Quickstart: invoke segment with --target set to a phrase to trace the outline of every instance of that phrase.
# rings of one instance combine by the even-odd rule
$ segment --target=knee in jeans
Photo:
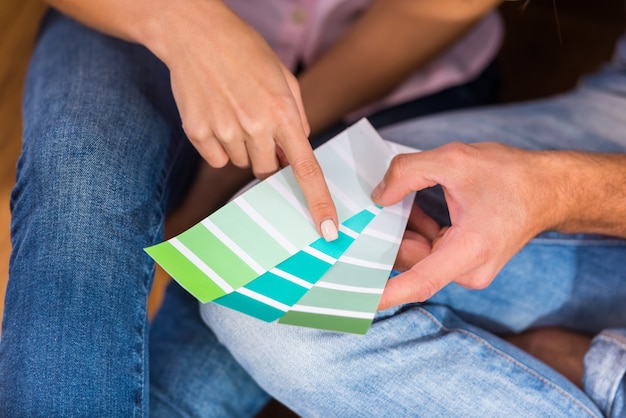
[[[341,343],[341,339],[351,337],[311,329],[272,324],[263,325],[258,329],[252,324],[249,329],[240,329],[235,332],[223,331],[218,334],[223,343],[229,348],[235,357],[263,388],[274,394],[295,391],[319,390],[319,382],[324,382],[329,380],[345,362],[345,345]],[[258,342],[252,350],[246,342],[253,340]],[[258,334],[258,338],[252,338],[253,334]]]

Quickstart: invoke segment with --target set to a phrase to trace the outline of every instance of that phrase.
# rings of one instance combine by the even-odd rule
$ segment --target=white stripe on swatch
[[[334,198],[340,201],[351,211],[353,215],[364,209],[358,205],[349,195],[342,190],[338,186],[328,179],[326,179],[326,182],[330,191]]]
[[[326,281],[318,281],[315,286],[321,288],[329,289],[348,292],[356,293],[375,294],[382,294],[383,290],[382,288],[376,288],[356,286],[346,285],[328,282]]]
[[[170,238],[169,243],[174,247],[206,275],[218,286],[225,292],[228,294],[234,291],[233,287],[198,257],[177,238]]]
[[[302,251],[329,264],[334,265],[337,260],[329,255],[322,252],[309,246],[307,246],[302,249]]]
[[[235,254],[259,275],[265,272],[266,270],[233,240],[229,237],[216,225],[208,218],[207,218],[200,222],[204,227],[214,235],[228,247]]]
[[[237,293],[239,293],[250,298],[285,312],[289,309],[289,306],[275,300],[259,293],[253,291],[244,287],[237,289]]]
[[[347,256],[344,255],[339,258],[339,260],[337,261],[347,264],[355,265],[370,268],[382,270],[391,270],[393,266],[391,265],[379,263]]]
[[[277,180],[276,176],[272,176],[268,178],[267,177],[266,182],[277,192],[295,209],[300,213],[313,225],[313,221],[311,217],[310,213],[308,209],[301,201],[297,199],[293,193],[284,186],[281,182]]]
[[[264,218],[241,196],[234,202],[240,206],[242,210],[273,238],[279,244],[292,255],[298,252],[298,248],[294,245],[280,232]]]
[[[375,178],[370,170],[364,170],[364,166],[355,163],[354,159],[350,158],[346,150],[339,146],[339,143],[336,141],[330,141],[330,146],[341,159],[363,180],[373,189],[377,185],[380,180]]]
[[[351,229],[342,224],[340,224],[338,229],[341,232],[353,239],[354,239],[358,238],[359,234]]]
[[[402,237],[393,235],[371,228],[366,228],[361,234],[369,236],[376,238],[389,242],[396,244],[401,244]]]
[[[311,289],[313,285],[311,283],[291,274],[277,268],[273,268],[268,271],[275,275],[291,282],[299,286],[307,289]]]

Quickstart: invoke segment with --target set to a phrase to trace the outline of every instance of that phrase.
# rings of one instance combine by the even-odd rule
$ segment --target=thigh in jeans
[[[54,12],[47,16],[30,67],[24,101],[24,125],[23,148],[18,165],[17,182],[12,195],[12,252],[0,354],[0,416],[141,416],[147,413],[147,320],[146,303],[154,266],[141,249],[160,240],[175,160],[182,158],[186,146],[171,96],[167,69],[143,48],[96,33]]]

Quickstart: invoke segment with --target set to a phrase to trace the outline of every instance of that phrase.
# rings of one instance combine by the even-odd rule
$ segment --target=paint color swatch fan
[[[203,303],[213,302],[266,321],[344,332],[363,334],[369,329],[381,295],[392,268],[406,224],[414,196],[410,195],[397,205],[386,207],[375,206],[370,198],[373,188],[381,180],[392,157],[399,152],[416,151],[383,140],[367,120],[361,120],[317,149],[315,154],[321,166],[335,204],[340,222],[338,239],[330,243],[319,237],[291,168],[287,167],[256,185],[196,225],[179,235],[145,250],[172,278]]]

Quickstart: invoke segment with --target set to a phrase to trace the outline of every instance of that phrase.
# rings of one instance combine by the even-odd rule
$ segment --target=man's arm
[[[187,0],[174,2],[165,0],[90,0],[49,0],[50,4],[70,16],[104,33],[144,45],[166,64],[170,71],[172,88],[186,134],[204,159],[213,167],[222,167],[230,160],[238,167],[251,166],[258,177],[268,176],[279,168],[277,148],[281,150],[292,167],[305,196],[319,232],[327,239],[332,239],[336,232],[337,221],[335,208],[318,163],[308,142],[309,127],[304,112],[297,80],[283,65],[259,34],[243,21],[220,0]]]
[[[406,233],[397,263],[408,270],[389,281],[380,305],[381,309],[404,303],[426,300],[450,282],[455,282],[467,288],[479,289],[488,286],[499,271],[523,246],[539,233],[546,230],[565,232],[598,233],[626,237],[626,154],[598,154],[564,151],[528,151],[494,143],[480,143],[469,145],[455,143],[422,153],[397,155],[373,196],[375,202],[382,205],[393,204],[410,192],[439,184],[443,187],[451,219],[451,227],[441,229],[418,210],[409,222],[413,230]]]
[[[562,232],[571,232],[596,233],[617,236],[626,238],[626,154],[600,154],[558,151],[545,152],[545,159],[555,168],[553,173],[562,177],[554,180],[558,188],[561,213],[555,224],[549,228]]]
[[[454,43],[485,14],[499,4],[500,0],[477,0],[473,1],[451,0],[376,0],[341,39],[300,77],[300,84],[305,107],[313,133],[317,133],[337,122],[345,115],[384,96],[414,72],[419,67]]]

